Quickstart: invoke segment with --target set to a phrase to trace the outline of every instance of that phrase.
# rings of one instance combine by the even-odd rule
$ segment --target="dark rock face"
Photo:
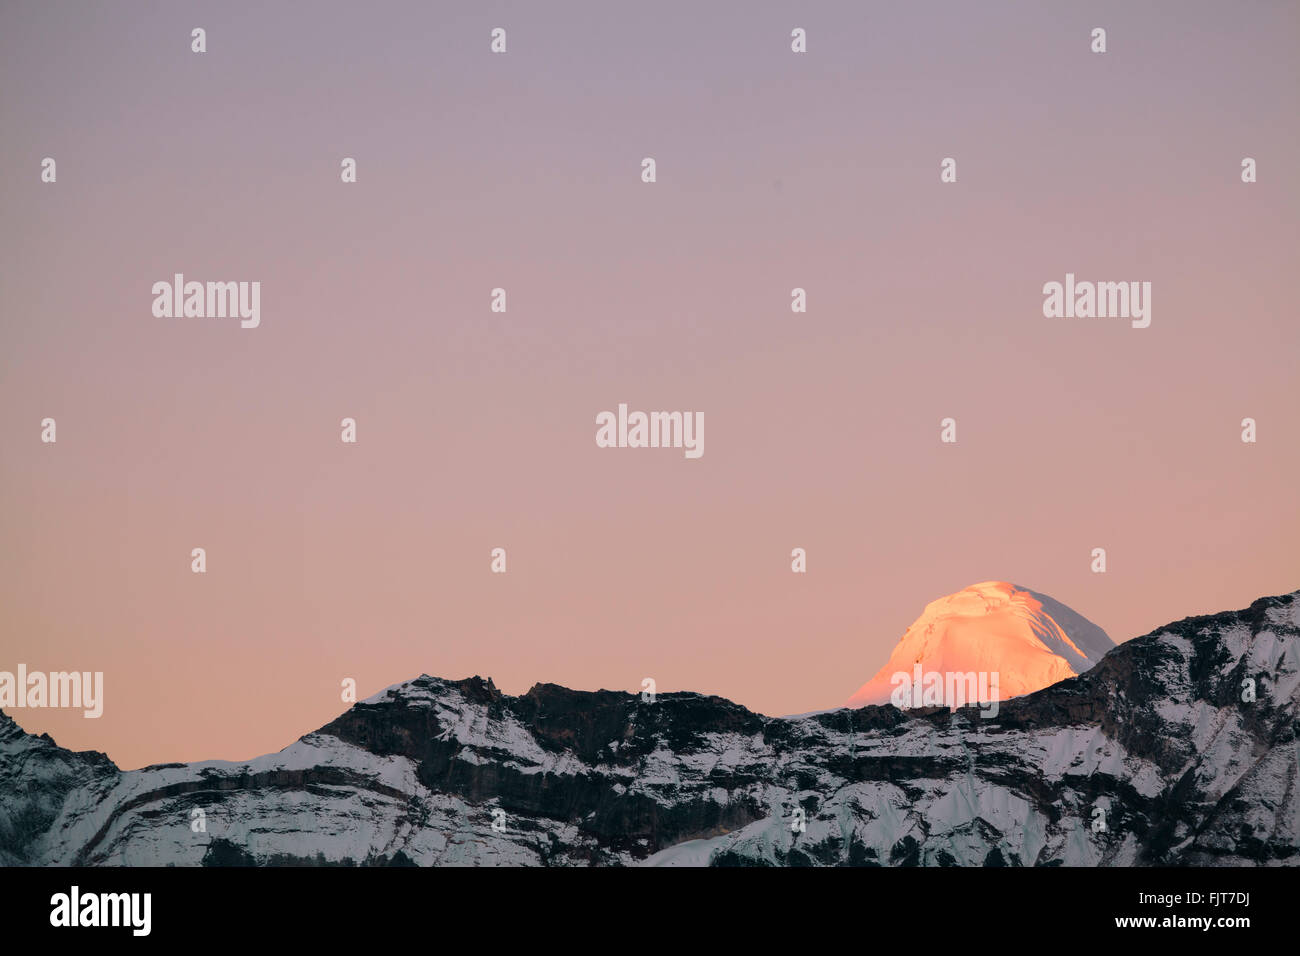
[[[657,863],[671,865],[1184,865],[1300,863],[1300,789],[1297,785],[1300,603],[1296,593],[1259,600],[1244,611],[1187,619],[1121,645],[1083,675],[1003,704],[995,717],[982,717],[978,708],[898,710],[890,706],[834,711],[798,718],[766,718],[720,698],[687,693],[641,696],[540,684],[513,698],[479,677],[453,682],[425,676],[380,693],[280,752],[246,763],[168,764],[122,773],[101,753],[72,753],[0,716],[0,864],[292,865],[568,865]]]
[[[697,792],[721,787],[733,792],[759,781],[761,768],[745,771],[717,768],[676,794],[677,799],[662,802],[650,793],[611,793],[609,776],[634,778],[649,756],[662,747],[681,756],[708,753],[705,732],[762,735],[766,720],[726,700],[689,695],[665,695],[649,705],[635,695],[603,691],[588,694],[549,684],[538,684],[521,698],[506,697],[481,677],[448,683],[423,676],[407,686],[435,695],[454,687],[466,702],[482,708],[487,720],[520,728],[537,748],[556,761],[576,761],[580,766],[565,774],[536,772],[546,760],[521,762],[507,740],[477,745],[451,733],[422,700],[399,697],[392,701],[358,705],[319,731],[374,754],[407,758],[415,765],[417,780],[431,791],[454,795],[472,805],[494,801],[511,816],[573,821],[581,834],[605,851],[635,853],[638,847],[659,847],[739,828],[765,816],[763,809],[749,799],[715,802]]]

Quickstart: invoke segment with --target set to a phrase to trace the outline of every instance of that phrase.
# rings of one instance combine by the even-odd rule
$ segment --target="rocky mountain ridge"
[[[685,692],[643,697],[612,691],[583,692],[543,683],[513,698],[482,678],[451,681],[426,676],[387,688],[281,751],[243,763],[214,761],[120,770],[102,753],[68,751],[0,714],[0,864],[21,865],[1188,865],[1300,863],[1300,592],[1258,600],[1245,610],[1185,619],[1118,646],[1086,673],[1003,704],[993,719],[975,709],[860,707],[791,718],[764,717],[721,698]]]

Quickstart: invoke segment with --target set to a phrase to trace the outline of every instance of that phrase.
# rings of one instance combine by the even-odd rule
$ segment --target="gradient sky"
[[[105,716],[21,709],[18,722],[71,748],[103,750],[122,766],[273,752],[340,713],[339,681],[353,676],[363,697],[415,675],[490,676],[509,694],[545,680],[579,688],[698,690],[774,715],[838,706],[877,669],[928,601],[978,581],[1004,579],[1055,596],[1123,640],[1188,615],[1235,608],[1300,586],[1297,280],[1300,146],[1300,8],[1290,3],[677,3],[563,3],[4,3],[0,17],[0,669],[105,671]],[[704,412],[706,454],[596,448],[595,415],[618,406]],[[260,280],[263,321],[154,318],[150,285],[178,271],[195,280]],[[1043,282],[1079,279],[1152,281],[1153,321],[1043,318]],[[488,52],[493,26],[508,29],[508,54]],[[341,157],[358,159],[358,184],[339,182]],[[1241,157],[1258,159],[1259,183],[1240,183]],[[342,417],[358,419],[358,445],[338,440]],[[1093,26],[1108,29],[1108,54],[1088,51]],[[938,182],[942,157],[958,160],[958,183]],[[808,314],[790,313],[792,287],[808,289]],[[958,444],[939,443],[944,416],[958,419]],[[789,52],[792,27],[808,30],[808,54]],[[1091,548],[1107,548],[1109,572],[1090,573]],[[508,574],[490,574],[489,553],[508,549]],[[657,159],[658,183],[640,183],[641,157]],[[208,573],[190,573],[191,548],[207,548]],[[508,289],[508,313],[488,311],[494,286]],[[1239,441],[1244,416],[1258,419],[1258,444]],[[808,574],[789,571],[794,546],[808,549]],[[57,159],[58,183],[39,182],[42,157]],[[189,52],[193,26],[207,29],[208,53]],[[45,416],[58,420],[58,444],[39,442]]]

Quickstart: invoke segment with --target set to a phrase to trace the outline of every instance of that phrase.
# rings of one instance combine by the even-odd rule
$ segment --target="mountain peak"
[[[989,675],[990,699],[1003,700],[1032,692],[1090,669],[1115,645],[1104,630],[1065,605],[1044,594],[1004,581],[982,581],[930,602],[914,623],[907,629],[884,666],[848,700],[849,707],[888,703],[902,682],[898,675],[912,678],[918,665],[923,673]]]

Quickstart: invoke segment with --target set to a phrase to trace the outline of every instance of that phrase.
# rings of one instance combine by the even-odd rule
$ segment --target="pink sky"
[[[23,728],[134,765],[273,752],[342,711],[339,681],[355,677],[362,697],[419,674],[491,676],[509,694],[546,680],[577,688],[698,690],[774,715],[836,706],[874,673],[927,602],[980,580],[1009,580],[1060,599],[1122,640],[1188,615],[1236,608],[1300,585],[1295,291],[1300,113],[1294,5],[1111,4],[1067,12],[1029,4],[929,4],[888,11],[828,2],[807,16],[781,4],[491,5],[446,12],[421,4],[369,7],[27,3],[0,11],[0,438],[0,670],[103,670],[106,712],[14,711]],[[1121,319],[1044,319],[1041,286],[1069,272],[1082,279],[1151,281],[1154,320],[1140,331]],[[196,280],[260,280],[263,321],[153,318],[150,285],[178,271]],[[595,415],[618,407],[704,412],[706,454],[595,447]],[[509,53],[488,53],[489,29],[508,28]],[[341,157],[358,158],[359,183],[339,183]],[[1090,54],[1088,33],[1107,26],[1110,52]],[[791,27],[808,29],[809,53],[789,52]],[[1239,182],[1241,157],[1258,159],[1259,183]],[[939,443],[939,420],[957,418],[958,444]],[[208,53],[189,52],[191,27],[208,29]],[[358,419],[359,443],[339,442],[342,417]],[[957,158],[958,183],[938,182],[942,157]],[[657,158],[658,183],[640,183],[641,157]],[[490,574],[491,548],[507,548],[508,573]],[[791,548],[807,548],[808,574],[790,573]],[[1107,548],[1109,572],[1090,573],[1091,548]],[[57,184],[39,182],[42,157],[57,158]],[[808,314],[789,311],[794,286],[808,289]],[[506,315],[487,308],[495,286],[509,290]],[[191,548],[207,549],[208,573],[190,573]],[[39,442],[44,417],[58,420],[57,444]],[[1258,420],[1259,442],[1239,441],[1245,416]]]

